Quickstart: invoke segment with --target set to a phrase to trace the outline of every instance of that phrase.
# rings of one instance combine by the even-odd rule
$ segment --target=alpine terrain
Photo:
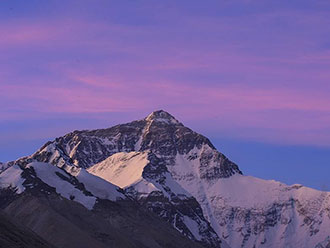
[[[259,247],[272,248],[330,248],[330,193],[319,191],[299,185],[287,185],[274,181],[269,181],[243,175],[238,166],[218,151],[207,138],[191,130],[165,111],[160,110],[152,113],[144,119],[104,129],[94,130],[75,131],[47,143],[32,155],[0,166],[1,207],[5,213],[24,221],[25,225],[49,243],[58,247],[89,247],[135,247],[238,247],[255,248]],[[54,230],[45,228],[55,219]],[[78,233],[83,239],[79,241],[75,237]],[[62,225],[67,226],[67,230],[61,230]]]

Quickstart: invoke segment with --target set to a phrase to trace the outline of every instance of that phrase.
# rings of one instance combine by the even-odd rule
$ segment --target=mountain
[[[250,248],[257,247],[278,248],[285,247],[326,247],[330,236],[330,193],[318,191],[298,185],[289,186],[275,181],[269,181],[243,175],[238,166],[218,151],[207,138],[191,130],[165,111],[155,111],[144,119],[104,129],[75,131],[48,143],[32,155],[8,164],[9,165],[26,166],[32,162],[38,161],[52,164],[71,174],[80,169],[122,188],[125,196],[138,202],[140,206],[151,211],[170,224],[182,234],[192,240],[200,243],[207,247],[246,247]]]
[[[38,162],[33,162],[24,166],[18,165],[12,165],[0,174],[0,209],[9,216],[19,221],[23,225],[32,230],[42,238],[56,247],[90,248],[88,247],[101,248],[109,247],[138,248],[147,247],[151,248],[180,247],[192,247],[201,248],[200,245],[187,239],[160,218],[142,207],[135,201],[129,198],[116,186],[100,178],[88,173],[83,169],[76,168],[69,173],[50,164]],[[0,237],[6,235],[6,230],[0,230]],[[8,230],[15,232],[16,228]]]
[[[50,163],[69,171],[73,168],[88,168],[95,164],[104,160],[111,156],[120,152],[128,153],[136,151],[148,151],[148,165],[144,169],[144,176],[157,182],[163,189],[164,194],[159,191],[150,192],[147,200],[136,198],[141,204],[157,214],[164,220],[171,223],[173,227],[192,240],[203,243],[207,247],[221,247],[222,242],[203,214],[200,204],[178,184],[174,187],[168,187],[166,183],[175,183],[168,170],[167,166],[172,164],[178,151],[184,153],[190,150],[196,145],[202,147],[205,143],[213,148],[215,160],[219,161],[210,168],[207,163],[213,159],[206,157],[210,155],[205,153],[204,176],[209,178],[213,172],[216,177],[229,176],[236,172],[241,173],[237,166],[216,150],[207,138],[194,132],[175,119],[174,117],[163,111],[155,111],[146,118],[142,120],[106,129],[89,131],[75,131],[46,144],[34,154],[14,162],[23,166],[34,161]],[[126,193],[132,196],[132,191]]]

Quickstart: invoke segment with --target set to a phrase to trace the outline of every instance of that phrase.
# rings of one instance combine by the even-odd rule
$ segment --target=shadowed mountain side
[[[51,245],[35,233],[15,220],[11,217],[6,214],[2,211],[0,211],[0,247],[3,248],[56,248]]]
[[[59,248],[63,247],[78,248],[104,248],[108,247],[129,248],[150,247],[150,248],[173,247],[194,247],[199,248],[201,246],[185,238],[181,235],[168,224],[163,222],[157,217],[149,213],[130,201],[126,201],[117,204],[107,200],[97,203],[95,211],[89,211],[80,204],[61,197],[55,194],[51,194],[45,197],[41,194],[37,195],[33,195],[29,193],[24,193],[13,198],[6,197],[8,204],[4,208],[5,212],[19,220],[32,230],[50,243]],[[1,198],[2,202],[6,198]]]

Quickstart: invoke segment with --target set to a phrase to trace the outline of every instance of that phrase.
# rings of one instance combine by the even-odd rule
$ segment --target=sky
[[[330,67],[330,2],[326,0],[307,1],[303,0],[208,0],[204,1],[188,0],[173,1],[139,0],[134,1],[88,0],[47,1],[39,0],[12,0],[0,2],[0,161],[5,162],[33,153],[46,142],[73,130],[103,128],[137,119],[142,119],[152,111],[162,109],[169,112],[190,128],[207,136],[219,150],[239,165],[244,174],[281,181],[290,184],[298,183],[322,190],[330,190]]]

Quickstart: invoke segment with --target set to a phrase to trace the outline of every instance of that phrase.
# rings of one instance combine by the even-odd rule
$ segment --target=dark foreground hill
[[[16,220],[6,214],[2,211],[0,211],[0,247],[3,248],[56,248],[50,244],[43,239],[35,233],[26,227],[21,224]]]

